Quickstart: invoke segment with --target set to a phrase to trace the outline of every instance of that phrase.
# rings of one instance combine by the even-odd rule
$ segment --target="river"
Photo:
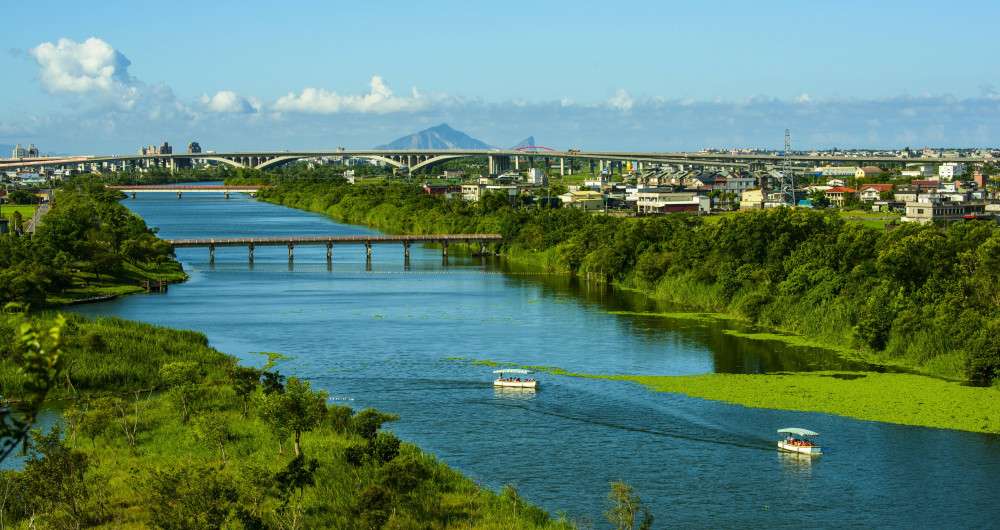
[[[644,374],[763,373],[780,370],[861,369],[820,350],[738,338],[723,332],[739,325],[715,320],[634,315],[675,310],[638,294],[556,275],[520,270],[494,258],[483,260],[452,248],[446,264],[439,248],[413,246],[409,264],[404,263],[402,245],[375,245],[369,266],[362,246],[337,246],[328,265],[325,246],[297,247],[291,264],[285,247],[258,247],[251,265],[245,248],[219,248],[210,264],[208,249],[179,249],[177,254],[191,280],[164,293],[134,296],[74,310],[203,331],[213,347],[260,366],[264,356],[251,352],[275,352],[295,358],[280,365],[281,374],[302,376],[356,410],[371,407],[401,415],[390,427],[395,433],[494,490],[513,483],[520,494],[552,513],[607,528],[602,512],[611,480],[631,483],[656,518],[655,527],[867,526],[872,527],[983,527],[997,525],[1000,509],[992,490],[1000,473],[1000,436],[859,421],[826,414],[757,409],[647,390],[628,382],[539,374],[543,387],[537,391],[493,390],[491,368],[472,360],[558,367],[571,372],[597,374]],[[377,233],[365,227],[337,223],[322,216],[251,200],[243,196],[185,195],[182,200],[142,193],[123,202],[166,238],[333,235]],[[825,455],[804,457],[776,451],[776,428],[798,426],[821,432]]]

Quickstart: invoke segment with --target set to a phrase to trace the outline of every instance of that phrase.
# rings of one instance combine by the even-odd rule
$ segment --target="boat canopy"
[[[506,369],[502,369],[494,370],[493,373],[501,373],[522,374],[534,374],[535,372],[531,370],[525,369],[511,368]]]
[[[788,433],[799,436],[817,436],[820,434],[813,431],[807,429],[797,428],[791,427],[793,428],[788,428],[778,429],[777,433]]]

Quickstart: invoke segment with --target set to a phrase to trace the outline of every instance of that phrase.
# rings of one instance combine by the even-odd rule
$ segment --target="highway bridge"
[[[0,159],[0,169],[28,169],[41,166],[66,168],[70,169],[83,167],[87,170],[111,165],[136,167],[144,164],[172,168],[198,161],[207,161],[262,170],[298,160],[314,158],[362,158],[381,161],[394,167],[408,167],[411,171],[454,159],[472,157],[485,157],[489,159],[491,173],[497,173],[513,164],[516,169],[520,161],[531,158],[544,158],[557,161],[564,167],[565,160],[587,160],[592,170],[598,163],[602,169],[608,164],[625,162],[644,163],[677,163],[732,167],[746,167],[753,163],[780,164],[786,160],[795,163],[824,164],[832,162],[844,162],[863,165],[876,165],[914,163],[937,164],[950,161],[970,163],[985,162],[994,160],[980,157],[952,158],[897,157],[862,157],[847,155],[828,156],[765,154],[738,154],[716,153],[588,151],[571,150],[563,151],[529,152],[517,150],[348,150],[338,149],[330,151],[278,151],[121,155],[113,155]]]
[[[214,252],[216,247],[248,247],[250,262],[254,260],[254,248],[261,246],[287,246],[289,261],[293,261],[293,248],[298,245],[325,245],[327,249],[327,261],[332,260],[332,246],[337,245],[365,245],[367,259],[371,260],[371,249],[374,244],[402,244],[404,248],[404,256],[408,261],[410,252],[410,245],[430,243],[442,245],[442,256],[447,259],[449,243],[479,244],[481,254],[485,254],[487,244],[502,241],[502,234],[438,234],[436,235],[375,235],[353,236],[318,236],[247,238],[174,239],[165,240],[176,248],[208,248],[210,253],[210,261],[214,263]]]

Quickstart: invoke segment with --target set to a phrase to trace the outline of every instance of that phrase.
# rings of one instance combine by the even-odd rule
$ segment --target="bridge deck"
[[[384,235],[362,236],[312,236],[290,237],[248,238],[179,239],[166,239],[176,248],[213,247],[227,247],[309,245],[381,244],[420,243],[480,243],[497,242],[502,240],[502,234],[439,234],[437,235]]]
[[[172,193],[181,192],[223,192],[227,191],[234,192],[251,191],[249,192],[257,191],[262,188],[269,188],[269,185],[179,185],[172,186],[166,185],[137,185],[133,186],[125,185],[108,185],[107,188],[128,192],[132,191],[137,192],[168,192]]]

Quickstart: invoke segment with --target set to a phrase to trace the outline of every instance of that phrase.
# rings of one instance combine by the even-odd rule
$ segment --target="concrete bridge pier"
[[[327,260],[329,264],[332,260],[332,243],[327,243],[326,248],[327,246]]]
[[[132,191],[134,192],[131,192],[131,198],[134,199],[136,198],[136,192]]]
[[[182,198],[182,193],[183,192],[179,191],[177,193],[177,198],[180,199]]]
[[[448,253],[448,242],[446,241],[442,241],[442,255],[444,259],[447,259]]]
[[[370,241],[365,243],[366,249],[366,259],[370,261],[371,259],[371,253],[372,245]]]
[[[408,242],[404,242],[404,251],[405,259],[409,261],[410,255],[410,243]]]
[[[293,259],[293,250],[294,246],[292,243],[288,243],[288,254],[290,263]]]
[[[214,252],[215,248],[214,245],[209,245],[210,255],[210,263],[214,263]]]
[[[229,191],[225,191],[224,193],[225,199],[229,199]]]
[[[251,242],[251,244],[249,244],[249,261],[253,263],[254,257],[254,246]]]
[[[484,242],[480,242],[480,255],[485,256],[487,244]]]

